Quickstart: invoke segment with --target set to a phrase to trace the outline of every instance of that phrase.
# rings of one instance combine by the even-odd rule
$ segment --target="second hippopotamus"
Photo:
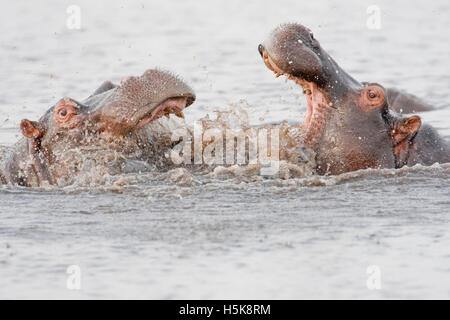
[[[298,84],[306,95],[307,111],[303,124],[305,143],[316,152],[317,171],[321,174],[337,174],[367,168],[399,168],[406,165],[411,166],[417,164],[427,165],[450,162],[450,145],[431,126],[424,124],[419,116],[415,115],[407,117],[395,112],[401,110],[405,112],[426,110],[430,107],[414,96],[391,89],[387,90],[379,84],[362,82],[356,80],[342,69],[321,46],[311,30],[299,24],[285,24],[275,29],[264,43],[257,48],[267,67],[277,75],[284,75]]]

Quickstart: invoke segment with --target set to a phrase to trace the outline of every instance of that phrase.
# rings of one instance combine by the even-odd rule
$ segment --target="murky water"
[[[84,180],[59,188],[22,188],[0,185],[0,298],[387,298],[450,298],[450,201],[449,164],[393,170],[369,170],[330,177],[265,178],[251,172],[216,171],[208,175],[192,173],[184,169],[106,176],[96,180]],[[1,4],[6,19],[0,20],[1,93],[0,100],[0,145],[4,148],[13,144],[19,137],[18,123],[23,118],[36,119],[53,103],[65,95],[82,100],[107,78],[116,82],[125,76],[141,74],[145,69],[160,66],[178,72],[196,91],[199,100],[185,112],[188,124],[217,109],[222,111],[237,105],[246,111],[252,125],[278,123],[284,119],[294,124],[299,122],[305,110],[305,101],[296,85],[274,77],[264,66],[256,48],[272,28],[281,22],[298,21],[310,27],[325,49],[356,78],[405,89],[426,99],[438,109],[420,116],[450,137],[448,90],[450,83],[448,53],[450,3],[442,0],[427,3],[416,1],[407,6],[389,1],[377,1],[383,13],[381,30],[368,30],[366,25],[368,1],[245,1],[190,1],[178,2],[136,1],[80,2],[82,30],[68,30],[66,9],[72,2],[50,1],[34,6],[24,0]],[[67,267],[76,264],[81,268],[81,290],[67,290]],[[368,290],[368,266],[378,266],[381,278],[381,290]]]

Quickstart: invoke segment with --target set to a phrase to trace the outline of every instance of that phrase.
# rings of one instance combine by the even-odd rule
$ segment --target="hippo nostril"
[[[258,50],[261,56],[263,57],[263,54],[264,48],[260,43],[258,46]]]

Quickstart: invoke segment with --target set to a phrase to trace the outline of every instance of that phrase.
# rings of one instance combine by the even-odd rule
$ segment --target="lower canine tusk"
[[[177,117],[185,119],[183,118],[185,118],[183,112],[179,112],[175,114]]]

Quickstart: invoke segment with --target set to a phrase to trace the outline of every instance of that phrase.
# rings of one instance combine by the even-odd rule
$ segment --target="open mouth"
[[[170,119],[170,114],[173,114],[178,117],[184,119],[183,109],[185,109],[188,103],[188,97],[176,97],[174,98],[170,98],[166,100],[162,103],[157,106],[147,113],[138,123],[136,127],[141,128],[150,122],[158,119],[164,116]]]
[[[320,89],[316,83],[307,81],[292,75],[279,68],[264,48],[260,46],[259,50],[266,66],[275,73],[277,78],[283,74],[287,80],[291,80],[301,86],[306,97],[307,105],[307,109],[305,117],[303,121],[302,126],[305,132],[305,142],[311,145],[317,142],[321,134],[326,123],[326,118],[330,109],[337,109],[327,97],[327,95]]]

